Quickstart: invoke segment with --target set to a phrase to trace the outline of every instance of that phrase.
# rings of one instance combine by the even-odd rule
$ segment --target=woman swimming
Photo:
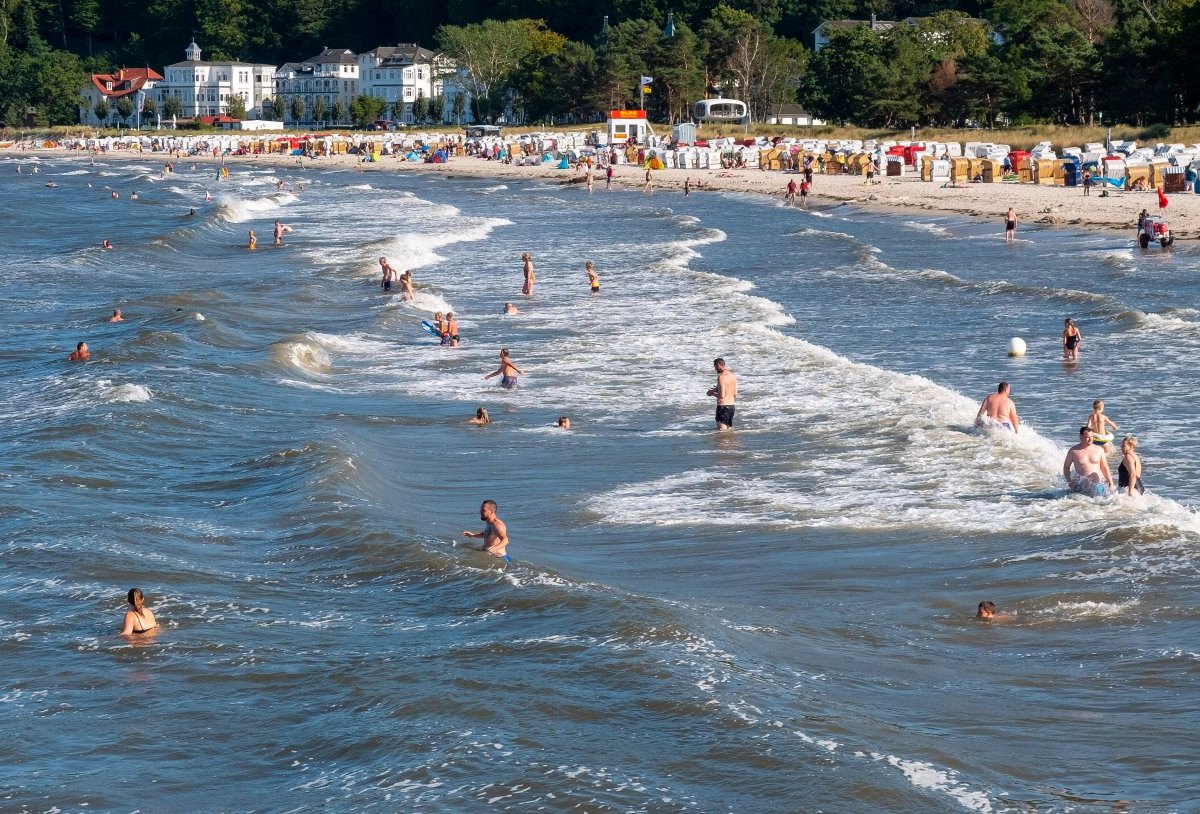
[[[132,609],[126,612],[123,626],[122,635],[138,635],[148,633],[158,628],[154,613],[144,606],[144,594],[139,588],[133,588],[128,591],[127,600]]]

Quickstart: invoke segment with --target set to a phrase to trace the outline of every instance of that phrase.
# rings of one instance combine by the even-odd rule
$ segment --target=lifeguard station
[[[643,144],[647,135],[651,133],[645,110],[611,110],[608,122],[608,145],[613,146],[624,144],[632,139],[634,144]]]

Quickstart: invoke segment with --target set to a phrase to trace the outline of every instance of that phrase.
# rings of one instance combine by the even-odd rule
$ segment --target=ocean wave
[[[100,388],[100,397],[103,401],[118,403],[138,403],[150,401],[153,397],[152,391],[142,385],[129,383],[117,385],[113,385],[105,380],[97,383]]]

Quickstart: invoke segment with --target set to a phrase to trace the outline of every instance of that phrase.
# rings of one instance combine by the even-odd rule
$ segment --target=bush
[[[1150,124],[1137,133],[1139,140],[1148,140],[1165,138],[1169,136],[1172,128],[1166,123],[1159,122]]]

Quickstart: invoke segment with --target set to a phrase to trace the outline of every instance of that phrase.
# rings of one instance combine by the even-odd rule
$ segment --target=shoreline
[[[1134,245],[1134,231],[1140,209],[1159,214],[1156,192],[1114,192],[1102,198],[1099,189],[1084,197],[1082,188],[1010,183],[972,184],[950,188],[914,177],[881,178],[879,183],[867,187],[862,176],[815,174],[813,178],[810,205],[819,210],[831,201],[882,214],[914,213],[963,215],[996,222],[997,231],[1003,233],[1004,214],[1011,205],[1017,211],[1019,232],[1022,224],[1081,227],[1091,230],[1121,232]],[[217,164],[257,164],[284,167],[299,172],[312,168],[360,169],[363,174],[381,172],[422,172],[496,179],[535,179],[568,184],[585,184],[585,176],[578,171],[539,166],[510,165],[475,157],[455,157],[445,164],[414,163],[386,157],[375,163],[362,164],[356,155],[337,155],[308,159],[302,170],[297,156],[277,154],[214,157],[203,155],[174,159],[167,153],[117,151],[99,154],[106,160]],[[782,197],[788,181],[799,174],[757,169],[668,169],[653,171],[653,189],[682,190],[688,177],[695,193],[721,191]],[[1172,193],[1166,212],[1177,240],[1200,239],[1200,231],[1190,225],[1200,218],[1200,195],[1192,193]],[[637,165],[614,165],[613,185],[631,189],[644,188],[644,169]],[[0,152],[0,156],[18,159],[80,157],[86,153],[58,148],[14,153]],[[601,190],[606,183],[602,171],[595,171],[593,187]]]

